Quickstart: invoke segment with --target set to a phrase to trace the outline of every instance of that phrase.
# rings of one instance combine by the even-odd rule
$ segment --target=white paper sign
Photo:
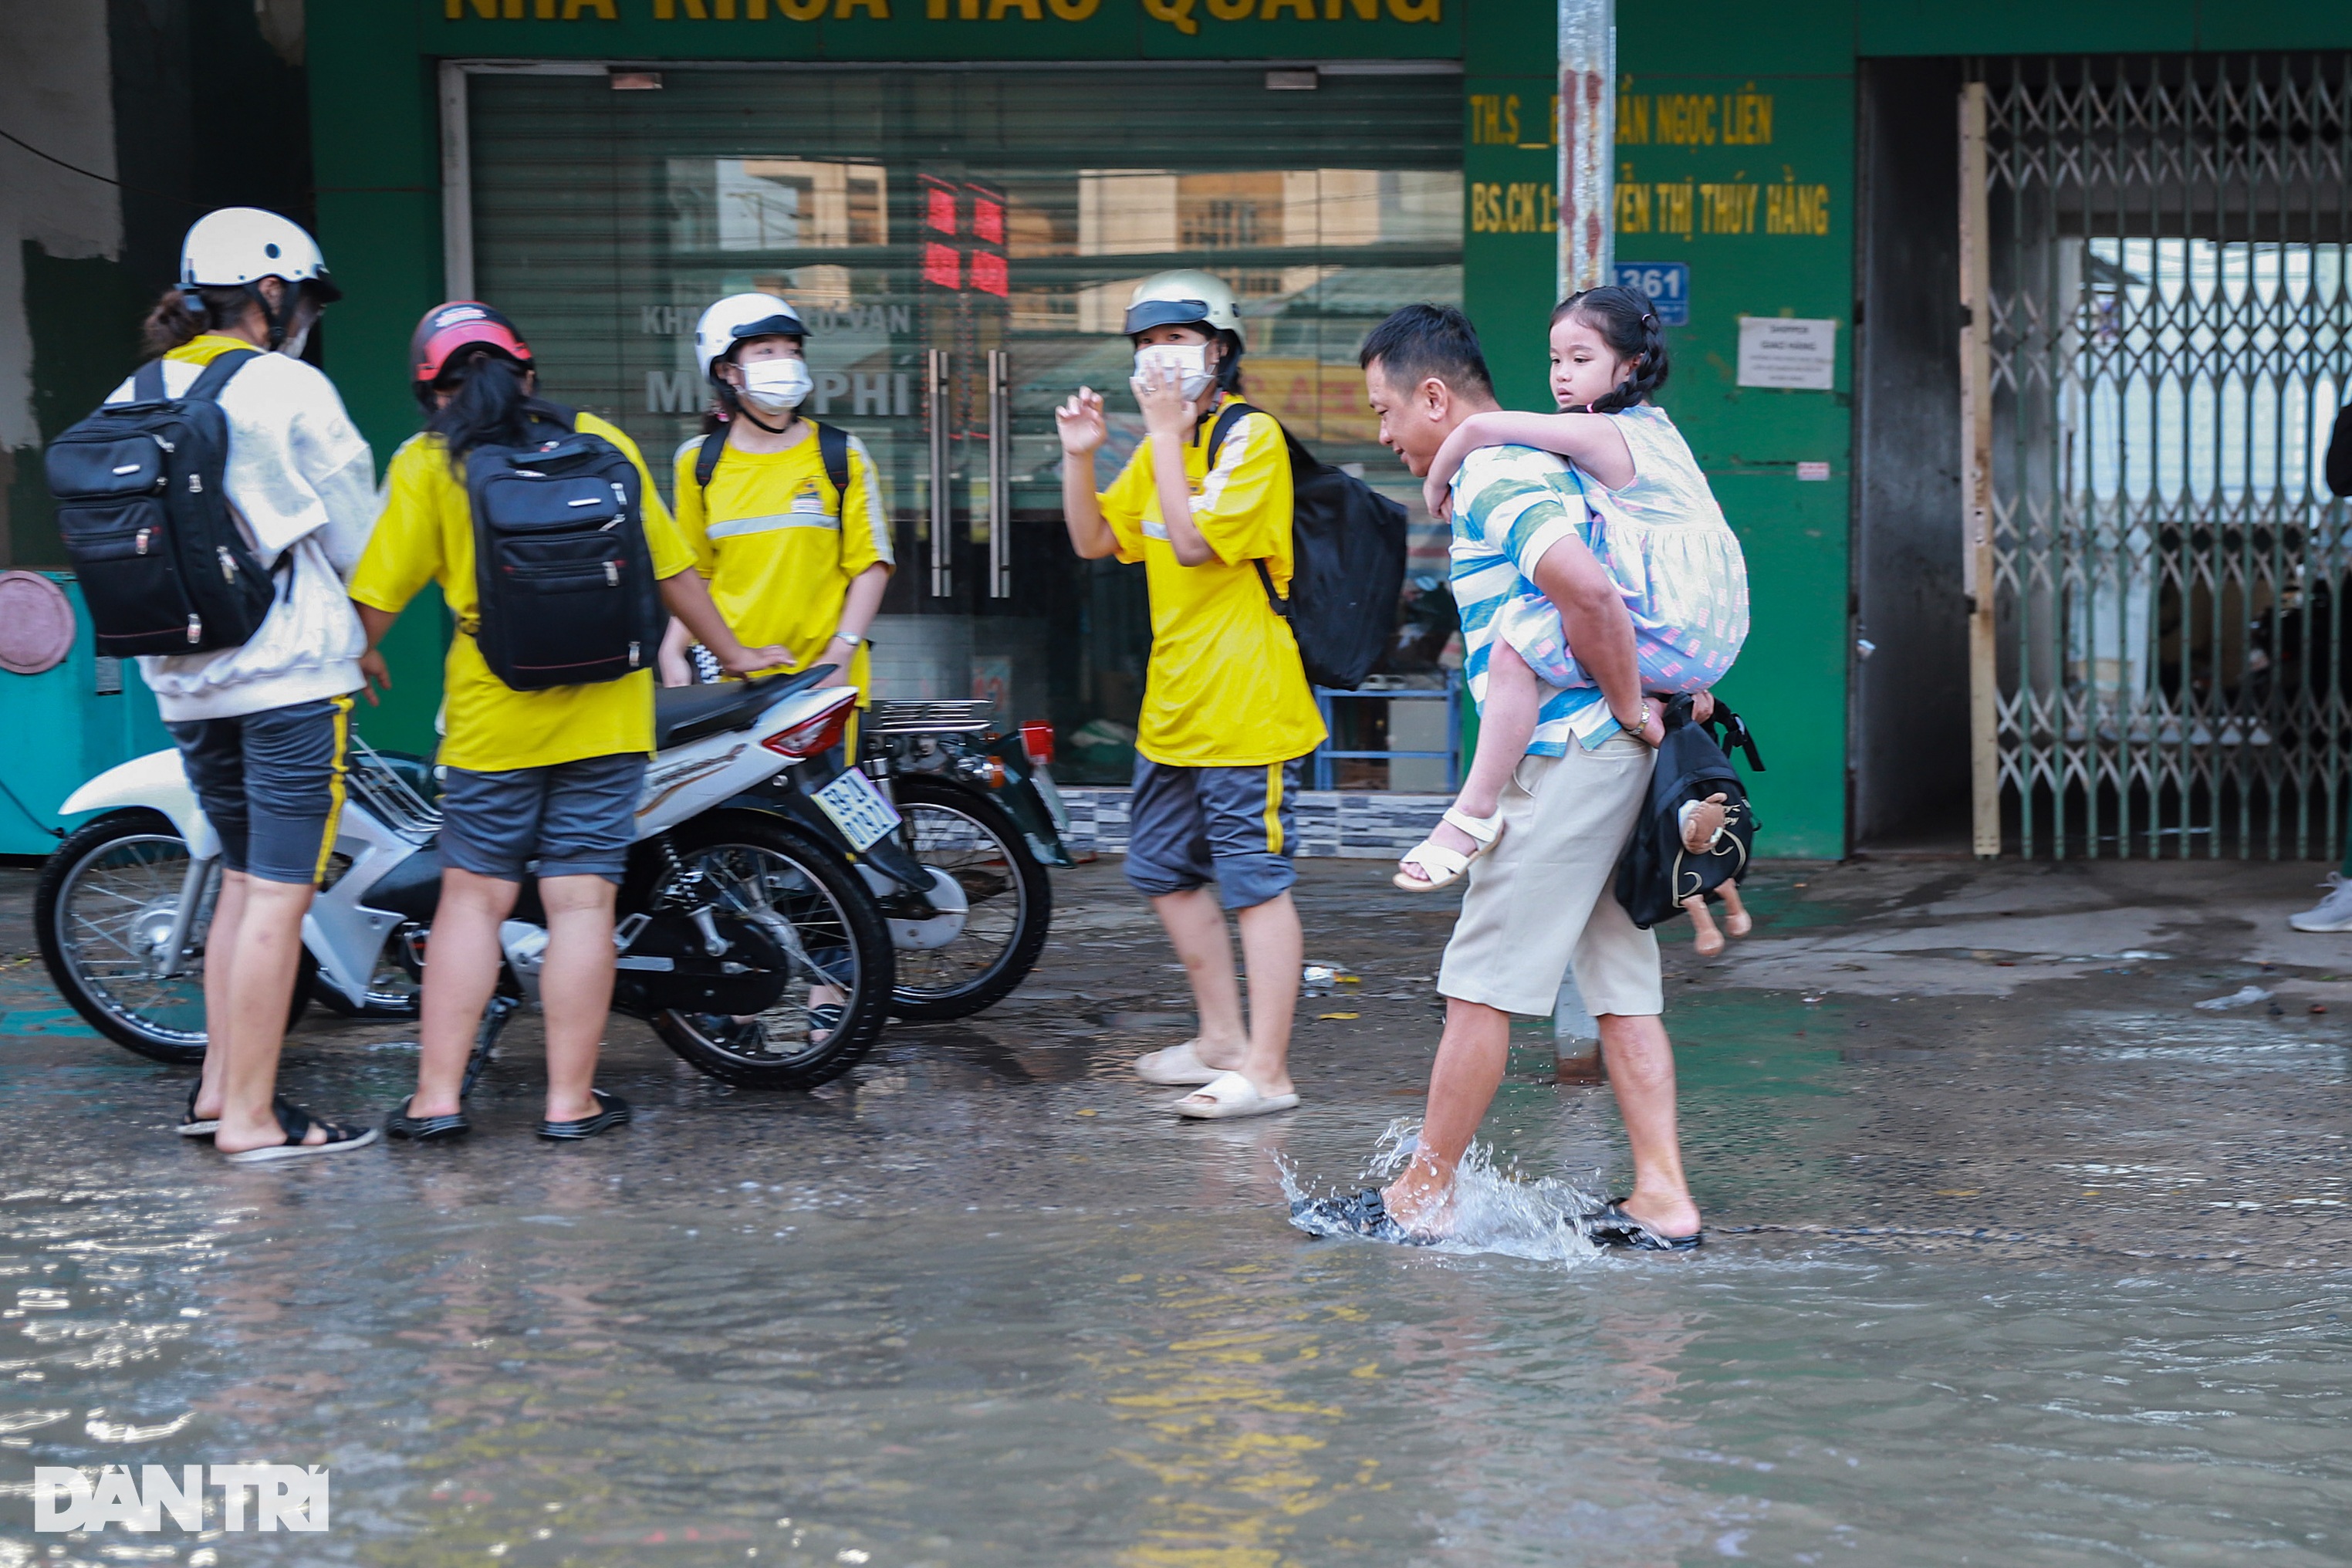
[[[1834,383],[1834,341],[1837,323],[1834,320],[1747,316],[1740,319],[1737,382],[1739,386],[1817,390],[1832,390]]]

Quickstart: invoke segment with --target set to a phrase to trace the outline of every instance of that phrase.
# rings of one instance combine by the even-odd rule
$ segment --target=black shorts
[[[184,771],[221,846],[225,868],[280,884],[314,884],[323,879],[335,841],[343,801],[352,697],[347,695],[228,718],[167,723],[181,753]]]

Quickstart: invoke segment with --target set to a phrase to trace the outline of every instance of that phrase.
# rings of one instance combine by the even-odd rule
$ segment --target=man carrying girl
[[[1655,937],[1637,927],[1612,894],[1614,866],[1642,808],[1663,727],[1644,686],[1681,688],[1689,669],[1727,666],[1746,629],[1744,573],[1702,518],[1690,540],[1654,541],[1633,527],[1612,536],[1617,513],[1664,526],[1675,512],[1654,486],[1685,486],[1687,449],[1654,410],[1628,426],[1603,407],[1638,409],[1665,373],[1664,346],[1640,295],[1602,289],[1570,300],[1554,319],[1554,384],[1563,407],[1592,409],[1562,428],[1492,428],[1501,416],[1474,331],[1457,310],[1407,306],[1376,327],[1360,353],[1382,440],[1420,477],[1452,463],[1453,586],[1462,612],[1467,673],[1484,715],[1478,763],[1445,829],[1407,858],[1398,875],[1440,886],[1470,870],[1470,886],[1438,980],[1449,1009],[1412,1160],[1390,1186],[1315,1205],[1318,1224],[1394,1242],[1436,1239],[1452,1230],[1454,1172],[1502,1079],[1511,1016],[1549,1015],[1568,968],[1598,1020],[1611,1082],[1625,1121],[1636,1173],[1632,1194],[1582,1218],[1593,1240],[1648,1249],[1680,1250],[1699,1245],[1699,1215],[1684,1179],[1675,1121],[1675,1079]],[[1670,593],[1628,595],[1620,557],[1708,587],[1738,608],[1693,615]],[[1534,437],[1551,448],[1572,443],[1599,467],[1589,478],[1611,495],[1601,500],[1555,449],[1482,443]]]

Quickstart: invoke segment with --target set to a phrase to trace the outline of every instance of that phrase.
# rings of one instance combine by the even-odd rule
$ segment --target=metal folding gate
[[[2329,497],[2319,469],[2337,409],[2352,394],[2352,296],[2347,296],[2347,244],[2352,229],[2352,58],[2306,56],[2027,59],[1984,69],[1960,97],[1963,416],[1970,634],[1975,847],[1979,854],[2337,857],[2352,761],[2352,543],[2345,504]]]

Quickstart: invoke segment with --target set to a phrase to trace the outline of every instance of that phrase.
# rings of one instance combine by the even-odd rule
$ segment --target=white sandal
[[[1171,1107],[1177,1115],[1192,1120],[1211,1121],[1235,1120],[1294,1110],[1300,1102],[1296,1091],[1266,1095],[1239,1071],[1228,1071],[1175,1102]]]
[[[1132,1065],[1138,1076],[1149,1084],[1173,1087],[1189,1087],[1207,1084],[1216,1079],[1226,1070],[1212,1067],[1200,1060],[1195,1048],[1198,1040],[1189,1040],[1178,1045],[1146,1053],[1136,1059]]]
[[[1401,868],[1392,878],[1392,884],[1404,891],[1423,892],[1441,889],[1460,879],[1475,860],[1493,847],[1502,833],[1502,811],[1483,818],[1470,816],[1450,806],[1440,819],[1471,837],[1477,847],[1467,856],[1428,839],[1401,857],[1400,866],[1418,866],[1426,875],[1425,879],[1410,877]]]

